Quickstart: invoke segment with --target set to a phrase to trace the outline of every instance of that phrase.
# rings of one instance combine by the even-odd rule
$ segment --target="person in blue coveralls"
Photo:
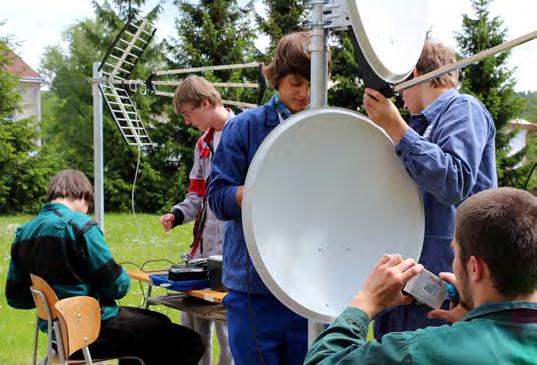
[[[220,144],[214,156],[208,194],[208,200],[211,208],[218,219],[227,221],[223,247],[223,284],[230,289],[224,300],[226,305],[230,346],[236,365],[271,364],[302,365],[307,351],[307,320],[285,307],[266,287],[256,271],[248,254],[242,227],[241,206],[245,180],[249,166],[258,148],[269,133],[292,114],[305,110],[310,103],[310,55],[308,49],[311,42],[309,32],[297,32],[286,35],[278,42],[272,62],[264,70],[265,76],[277,92],[267,103],[255,109],[245,111],[231,120],[224,129]]]
[[[495,127],[491,116],[482,103],[472,96],[459,93],[456,89],[458,85],[458,73],[455,71],[403,91],[404,104],[411,115],[409,125],[405,122],[392,102],[376,90],[366,89],[364,95],[364,106],[371,120],[385,130],[394,143],[396,152],[421,192],[425,210],[425,236],[419,262],[427,269],[435,274],[450,271],[454,255],[450,243],[453,238],[455,214],[458,205],[468,197],[480,191],[497,186],[495,154]],[[446,323],[437,319],[428,319],[426,315],[429,308],[422,305],[415,304],[408,306],[399,306],[376,315],[374,326],[375,337],[379,339],[388,332],[401,331],[411,331],[431,325],[440,325]],[[456,61],[454,52],[442,45],[427,40],[412,75],[416,77]]]

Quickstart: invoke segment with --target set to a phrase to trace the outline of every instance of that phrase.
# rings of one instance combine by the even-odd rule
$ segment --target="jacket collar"
[[[40,213],[55,211],[61,211],[65,212],[67,211],[71,211],[71,209],[65,205],[61,203],[46,203],[46,204],[42,206]]]
[[[428,123],[431,123],[444,109],[446,105],[450,100],[459,95],[458,91],[452,88],[448,90],[441,95],[421,112],[421,113],[426,119]]]
[[[264,125],[268,127],[274,127],[280,124],[280,119],[277,111],[276,104],[276,98],[274,95],[269,101],[268,103],[263,106],[265,110],[265,112]]]
[[[480,317],[504,311],[517,310],[521,309],[537,311],[537,302],[517,301],[505,301],[503,302],[495,302],[483,304],[467,313],[463,320],[467,321]]]

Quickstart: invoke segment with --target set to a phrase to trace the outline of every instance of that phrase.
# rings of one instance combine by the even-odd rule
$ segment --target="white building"
[[[515,137],[511,139],[510,144],[510,150],[509,155],[512,155],[518,152],[525,147],[528,143],[528,138],[531,133],[537,132],[537,124],[521,119],[514,119],[509,122],[508,129],[512,131],[516,131]],[[527,160],[525,156],[521,164],[526,164]]]
[[[16,90],[21,96],[21,100],[18,111],[13,116],[13,120],[18,120],[31,117],[35,117],[39,123],[41,120],[41,96],[40,92],[41,86],[44,80],[40,75],[29,66],[19,57],[11,51],[8,51],[8,56],[9,61],[5,68],[9,73],[18,78],[18,83]]]

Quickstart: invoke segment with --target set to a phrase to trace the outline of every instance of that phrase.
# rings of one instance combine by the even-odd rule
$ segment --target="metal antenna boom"
[[[452,71],[460,69],[489,57],[505,51],[522,44],[537,38],[537,31],[535,31],[496,46],[478,53],[474,55],[451,64],[446,65],[438,69],[404,82],[395,85],[394,90],[396,93],[407,89],[422,83],[429,81]]]

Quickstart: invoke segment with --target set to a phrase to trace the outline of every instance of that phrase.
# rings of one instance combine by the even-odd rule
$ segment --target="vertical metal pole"
[[[323,7],[324,1],[320,0],[313,0],[308,4],[312,4],[311,21],[312,28],[310,52],[311,54],[311,94],[310,109],[319,109],[327,106],[327,82],[328,78],[327,55],[327,50],[326,43],[327,37],[326,32],[323,26]],[[308,319],[308,348],[324,329],[324,325]]]
[[[311,320],[308,320],[308,348],[310,348],[315,340],[325,329],[325,325],[322,323],[315,322]]]
[[[327,82],[328,76],[327,61],[326,32],[323,26],[323,5],[324,1],[320,0],[314,0],[309,3],[312,5],[312,10],[311,14],[312,18],[311,23],[312,27],[310,53],[311,51],[311,97],[310,108],[315,109],[325,107],[327,106]]]
[[[93,98],[93,131],[94,153],[94,170],[95,210],[96,220],[100,227],[104,231],[104,189],[103,156],[103,103],[101,94],[98,86],[101,80],[101,74],[98,69],[100,64],[95,62],[93,65],[92,92]]]

